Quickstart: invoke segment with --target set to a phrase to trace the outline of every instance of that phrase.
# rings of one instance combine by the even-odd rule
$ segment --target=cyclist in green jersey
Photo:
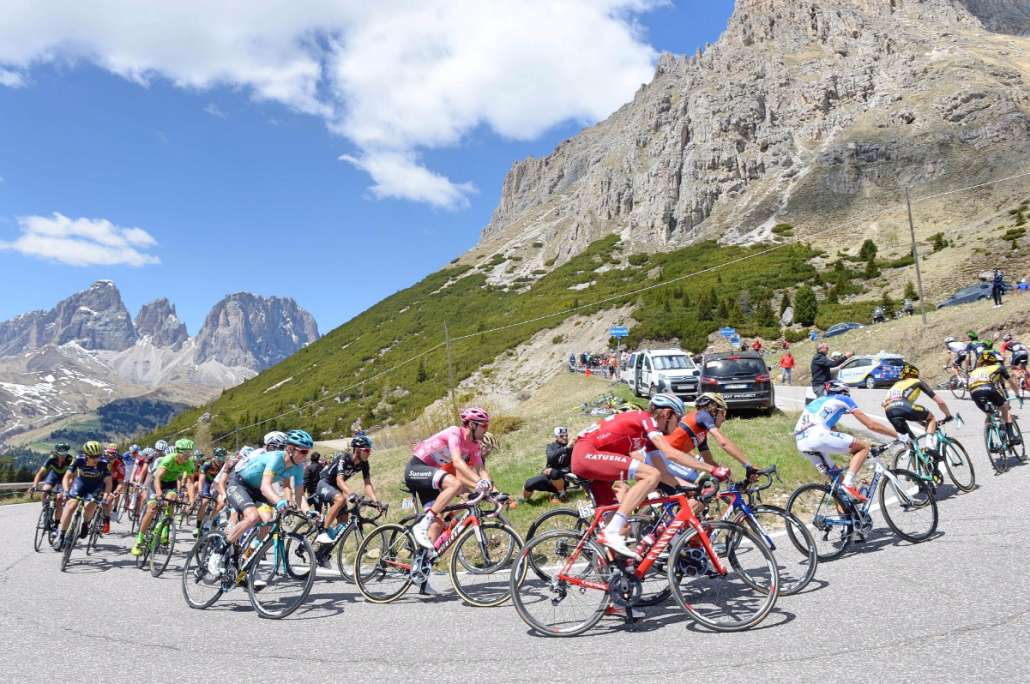
[[[141,546],[161,499],[174,499],[177,495],[176,488],[181,477],[191,475],[195,469],[193,458],[194,442],[184,437],[175,442],[175,453],[156,460],[153,467],[154,471],[149,483],[147,505],[135,543],[131,550],[133,557],[142,554]],[[192,503],[192,494],[190,489],[188,495]]]

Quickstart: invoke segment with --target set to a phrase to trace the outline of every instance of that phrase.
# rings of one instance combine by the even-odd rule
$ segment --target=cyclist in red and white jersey
[[[413,530],[413,536],[421,546],[432,549],[443,527],[440,514],[453,498],[463,491],[489,492],[493,485],[482,458],[481,443],[489,427],[489,415],[482,408],[470,407],[460,411],[461,426],[450,427],[415,445],[412,458],[406,467],[405,484],[417,494],[428,511]]]
[[[672,447],[665,437],[674,431],[686,410],[682,400],[672,394],[655,394],[648,410],[628,411],[605,418],[578,435],[573,451],[571,467],[577,477],[591,481],[591,490],[598,507],[616,503],[611,483],[622,480],[635,479],[636,483],[623,494],[621,505],[598,538],[600,542],[621,555],[637,557],[627,545],[622,532],[628,517],[662,481],[675,485],[675,480],[667,470],[662,459],[658,459],[650,466],[641,459],[647,451],[659,450],[666,460],[712,474],[717,480],[725,480],[731,474],[728,468],[714,466],[692,457]],[[635,452],[643,452],[640,459],[634,457]]]

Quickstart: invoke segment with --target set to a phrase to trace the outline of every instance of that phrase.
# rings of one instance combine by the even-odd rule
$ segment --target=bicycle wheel
[[[895,454],[893,460],[892,467],[904,469],[908,470],[916,474],[926,481],[932,481],[934,474],[924,450],[922,458],[916,454],[914,445],[910,445],[908,448]]]
[[[34,550],[39,553],[42,546],[43,539],[49,537],[52,524],[52,513],[48,504],[43,504],[40,513],[37,523],[34,536]]]
[[[212,533],[201,539],[187,555],[181,581],[183,595],[187,605],[195,609],[205,609],[214,604],[223,593],[222,582],[222,554],[220,550],[228,543],[220,533]],[[219,572],[211,572],[212,566]]]
[[[704,522],[704,532],[718,541],[712,545],[725,573],[717,573],[712,559],[701,544],[698,531],[691,528],[677,538],[671,549],[668,573],[669,581],[675,600],[698,624],[719,632],[743,631],[759,624],[768,614],[776,603],[779,584],[777,564],[770,549],[745,527],[726,521]]]
[[[384,524],[369,532],[359,544],[355,556],[354,580],[359,590],[366,600],[375,603],[388,603],[394,601],[406,592],[412,583],[411,572],[418,548],[407,528],[398,524]]]
[[[955,486],[960,490],[966,492],[972,491],[975,487],[975,471],[971,460],[962,444],[956,440],[950,438],[942,444],[942,459],[949,477]]]
[[[1008,453],[1006,449],[1005,442],[1001,434],[999,426],[992,420],[984,427],[984,440],[989,460],[996,473],[1000,474],[1004,472],[1008,469]]]
[[[577,509],[569,508],[557,508],[546,512],[536,518],[528,529],[526,538],[527,542],[539,535],[555,529],[572,530],[581,530],[586,528],[589,522],[584,520]]]
[[[103,514],[99,504],[90,522],[89,533],[87,537],[86,554],[87,556],[91,555],[96,549],[97,543],[101,535],[102,529],[102,520]]]
[[[354,569],[357,556],[357,550],[364,537],[363,529],[355,524],[349,524],[342,533],[342,538],[338,541],[336,550],[338,570],[342,578],[350,583],[354,581]]]
[[[788,513],[805,523],[816,546],[818,561],[831,561],[844,554],[850,542],[854,525],[848,506],[832,494],[830,485],[818,483],[812,483],[800,486],[789,497],[786,508]],[[792,537],[792,543],[801,543]]]
[[[967,395],[966,378],[961,375],[958,377],[953,377],[952,381],[950,384],[950,390],[954,398],[960,400],[964,400]]]
[[[173,554],[176,535],[176,527],[171,516],[162,516],[157,523],[152,533],[151,549],[149,553],[150,561],[150,572],[153,577],[159,577],[168,566]],[[167,531],[167,541],[165,541],[165,531]]]
[[[936,531],[938,520],[937,504],[927,484],[911,471],[900,469],[893,469],[889,471],[893,478],[885,477],[881,480],[879,488],[880,508],[885,521],[893,532],[903,539],[915,543],[926,540]]]
[[[800,593],[814,578],[818,564],[818,555],[815,542],[807,527],[796,517],[779,507],[768,505],[761,505],[753,508],[754,520],[747,519],[753,533],[769,547],[776,559],[779,577],[779,595],[784,596]]]
[[[583,540],[577,532],[566,530],[552,530],[528,541],[516,560],[516,566],[511,575],[511,591],[513,603],[521,619],[533,630],[543,635],[563,637],[579,635],[589,630],[604,616],[610,599],[607,591],[608,575],[608,560],[604,551],[593,539]],[[545,578],[538,577],[535,572],[527,574],[532,558],[538,559],[532,567],[545,571]]]
[[[289,552],[279,534],[270,536],[256,552],[247,572],[247,590],[252,605],[259,616],[270,619],[282,619],[294,612],[307,599],[315,578],[317,566],[312,548],[306,537],[289,533],[292,543]]]
[[[458,539],[450,558],[449,570],[452,583],[457,593],[470,605],[476,607],[491,607],[498,606],[507,601],[511,594],[511,574],[515,567],[515,559],[523,544],[516,532],[500,522],[488,521],[465,530]]]
[[[63,549],[60,567],[60,571],[64,572],[69,562],[72,550],[77,542],[79,537],[82,520],[81,508],[82,503],[80,500],[80,504],[76,511],[65,535],[65,545]]]
[[[1020,463],[1025,463],[1026,459],[1025,444],[1023,443],[1021,430],[1017,421],[1013,419],[1012,427],[1013,433],[1019,438],[1016,441],[1008,440],[1008,453],[1015,457]]]

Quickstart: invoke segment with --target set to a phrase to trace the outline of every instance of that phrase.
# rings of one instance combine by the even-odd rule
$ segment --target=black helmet
[[[70,452],[70,448],[69,444],[63,442],[56,444],[55,449],[54,449],[56,453],[61,454],[67,454]]]
[[[351,445],[352,449],[362,448],[365,449],[372,449],[372,443],[369,437],[365,435],[359,435],[354,437],[351,441]]]
[[[309,458],[311,463],[315,463],[320,461],[321,457],[320,453],[316,451],[311,451]]]

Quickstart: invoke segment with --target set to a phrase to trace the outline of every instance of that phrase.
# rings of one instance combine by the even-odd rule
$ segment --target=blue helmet
[[[286,435],[286,444],[305,449],[310,449],[314,446],[312,438],[308,432],[296,429],[294,430],[290,430]]]
[[[650,402],[651,406],[658,408],[667,408],[672,409],[677,416],[683,416],[685,413],[685,406],[682,400],[673,394],[663,393],[653,395]]]

